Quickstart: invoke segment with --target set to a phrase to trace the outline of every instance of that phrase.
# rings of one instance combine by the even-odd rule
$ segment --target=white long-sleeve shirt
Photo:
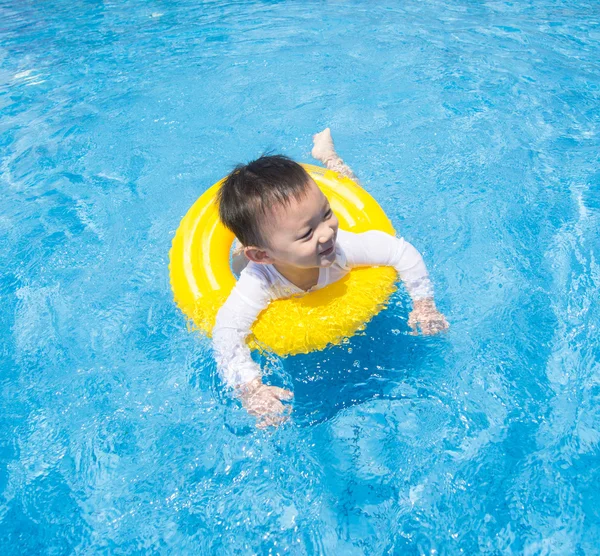
[[[213,333],[213,348],[218,370],[223,380],[228,386],[235,387],[248,382],[261,375],[260,368],[252,359],[246,340],[257,317],[272,300],[305,294],[324,287],[340,279],[354,267],[365,266],[391,266],[395,268],[413,300],[432,297],[433,293],[425,264],[419,252],[407,241],[379,231],[371,231],[359,234],[338,230],[335,261],[331,266],[319,269],[318,283],[307,292],[297,287],[278,272],[273,265],[249,262],[227,300],[218,312]]]

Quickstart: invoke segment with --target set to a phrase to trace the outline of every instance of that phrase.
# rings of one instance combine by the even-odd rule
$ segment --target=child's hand
[[[428,298],[418,300],[413,303],[413,310],[409,316],[408,324],[413,331],[412,334],[417,334],[417,326],[422,334],[427,335],[432,335],[447,329],[449,325],[443,314],[438,311],[432,298]]]
[[[260,378],[258,378],[240,387],[240,398],[243,405],[249,414],[259,417],[257,424],[257,428],[265,428],[269,426],[278,426],[288,419],[291,410],[291,406],[282,404],[281,400],[289,401],[293,396],[293,392],[277,387],[263,384]]]

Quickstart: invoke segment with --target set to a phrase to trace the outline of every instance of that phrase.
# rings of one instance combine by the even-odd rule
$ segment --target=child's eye
[[[330,207],[324,215],[324,220],[328,220],[333,214],[333,212],[331,208]]]
[[[312,234],[313,230],[311,229],[309,229],[308,232],[303,235],[298,239],[302,240],[306,240],[310,238]]]

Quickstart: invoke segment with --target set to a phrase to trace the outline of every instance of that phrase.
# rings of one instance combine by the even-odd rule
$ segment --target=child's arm
[[[433,298],[433,289],[429,280],[426,267],[420,254],[412,245],[402,239],[396,238],[382,232],[373,231],[362,234],[351,234],[355,239],[344,246],[350,267],[355,266],[393,266],[398,272],[413,300],[413,310],[409,317],[409,324],[415,333],[418,325],[424,334],[434,334],[449,327],[444,316],[437,310]],[[336,153],[330,129],[327,128],[313,136],[312,156],[323,163],[328,168],[357,181],[356,177],[351,170]]]
[[[250,334],[252,325],[262,310],[266,308],[271,299],[269,291],[258,278],[244,271],[227,300],[218,312],[213,333],[213,348],[218,370],[223,381],[229,386],[233,388],[250,414],[259,417],[258,427],[281,424],[286,418],[287,409],[280,400],[289,400],[294,395],[289,391],[273,386],[262,384],[260,366],[252,360],[251,353],[246,343],[246,338]]]
[[[433,290],[424,261],[417,249],[402,238],[397,238],[380,231],[370,231],[360,234],[353,234],[349,232],[341,232],[339,240],[347,259],[346,263],[348,267],[365,266],[390,266],[394,267],[403,281],[407,290],[413,301],[413,310],[409,317],[409,326],[416,332],[418,326],[423,334],[434,334],[449,327],[444,316],[437,310],[433,297]]]

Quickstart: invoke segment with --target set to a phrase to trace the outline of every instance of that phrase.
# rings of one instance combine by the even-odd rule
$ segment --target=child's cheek
[[[313,242],[309,242],[305,247],[303,254],[304,259],[314,259],[315,253],[316,255],[316,246]]]

